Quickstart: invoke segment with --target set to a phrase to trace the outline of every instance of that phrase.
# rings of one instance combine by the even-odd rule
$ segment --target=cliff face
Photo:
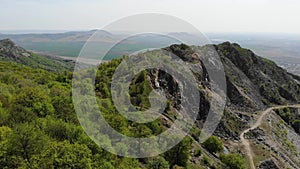
[[[241,110],[258,110],[270,104],[281,104],[294,103],[300,101],[300,92],[299,77],[291,74],[282,68],[276,65],[274,62],[256,55],[250,50],[242,48],[237,44],[233,44],[226,42],[221,44],[213,46],[219,54],[224,67],[227,83],[227,87],[228,105]],[[183,60],[187,62],[199,63],[202,68],[200,72],[200,77],[199,81],[205,81],[205,79],[209,78],[201,59],[194,57],[192,48],[185,45],[173,45],[165,49],[178,56]]]
[[[296,77],[290,74],[285,70],[277,65],[273,62],[264,58],[260,57],[256,55],[251,51],[243,48],[236,44],[231,44],[225,41],[225,43],[215,46],[216,50],[219,52],[222,57],[223,62],[225,66],[226,74],[228,81],[229,90],[234,92],[228,92],[230,100],[234,103],[238,103],[237,102],[234,97],[230,96],[235,93],[243,96],[247,96],[250,98],[249,102],[253,107],[260,108],[263,104],[267,105],[272,104],[284,104],[288,103],[297,102],[300,100],[299,90],[299,82]]]

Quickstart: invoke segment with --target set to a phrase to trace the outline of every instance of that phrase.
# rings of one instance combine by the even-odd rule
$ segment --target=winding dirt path
[[[244,135],[251,130],[252,130],[260,126],[262,122],[264,117],[273,110],[276,109],[288,107],[295,108],[300,108],[300,105],[298,104],[294,104],[296,105],[290,105],[274,106],[267,109],[261,112],[258,118],[254,124],[250,126],[251,127],[245,130],[240,134],[240,138],[241,142],[244,146],[246,151],[247,156],[248,156],[251,169],[256,169],[255,166],[253,158],[253,153],[250,144],[247,139],[245,139]]]

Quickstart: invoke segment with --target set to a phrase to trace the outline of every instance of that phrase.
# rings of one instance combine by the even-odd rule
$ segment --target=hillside
[[[250,100],[250,106],[255,108],[259,108],[262,102],[267,105],[272,104],[285,104],[293,102],[298,102],[300,98],[299,91],[299,84],[296,77],[298,76],[293,76],[270,60],[255,55],[252,51],[242,48],[236,44],[224,43],[214,47],[217,51],[223,55],[222,59],[225,66],[226,75],[228,80],[228,84],[231,90],[238,90],[240,87],[240,94],[244,94],[249,96],[249,98],[254,98]],[[260,96],[260,98],[255,98],[251,96],[255,96]],[[228,93],[233,94],[236,92],[232,91]]]
[[[74,63],[73,61],[65,60],[61,59],[57,57],[46,57],[40,56],[31,52],[26,51],[24,48],[20,47],[14,43],[14,42],[9,39],[2,39],[4,40],[0,40],[0,60],[4,61],[8,61],[15,62],[35,68],[41,68],[46,70],[59,72],[68,71],[72,70]]]
[[[197,121],[185,139],[173,148],[157,157],[137,159],[125,158],[112,154],[97,146],[84,132],[77,119],[72,101],[71,84],[73,73],[69,72],[62,74],[47,71],[47,65],[41,66],[30,53],[8,40],[4,40],[1,47],[0,76],[0,168],[7,168],[114,168],[133,169],[146,168],[173,169],[184,168],[191,169],[214,168],[231,168],[235,169],[250,168],[252,162],[257,168],[299,168],[299,133],[298,122],[299,115],[292,115],[297,111],[293,109],[287,109],[287,104],[294,105],[300,102],[300,90],[299,77],[288,73],[273,62],[258,56],[249,50],[227,42],[217,45],[209,45],[219,53],[225,70],[227,89],[227,100],[223,116],[213,136],[203,143],[199,142],[199,136],[210,107],[210,97],[214,94],[211,89],[202,56],[198,58],[193,55],[193,49],[204,50],[209,46],[202,47],[182,45],[172,45],[162,50],[157,50],[136,54],[140,56],[169,56],[168,52],[175,54],[186,63],[193,63],[199,72],[195,72],[201,100]],[[153,89],[160,89],[165,93],[167,100],[167,105],[158,119],[149,123],[137,123],[123,117],[113,105],[110,88],[113,74],[124,57],[99,65],[96,78],[95,89],[98,105],[102,114],[110,125],[119,132],[132,137],[148,137],[156,135],[168,129],[174,120],[180,116],[180,98],[178,81],[163,71],[155,69],[142,71],[133,78],[129,88],[130,101],[136,109],[144,111],[150,107],[148,96]],[[109,147],[117,144],[121,150],[130,152],[142,148],[137,146],[127,150],[126,142],[119,144],[119,140],[110,139],[110,135],[96,135]],[[99,114],[90,114],[85,108],[84,112],[89,116],[90,124],[102,130],[106,130],[98,126]],[[88,74],[94,72],[89,69],[85,69],[74,77],[82,75],[86,78],[82,82],[90,82]],[[82,84],[82,93],[92,86]],[[86,105],[85,98],[81,99],[79,104]],[[275,114],[269,107],[279,109]],[[126,79],[128,75],[124,74],[122,78]],[[193,93],[188,100],[198,93]],[[249,142],[249,147],[243,144]],[[51,59],[51,64],[56,64]]]
[[[226,147],[229,152],[242,155],[244,159],[247,159],[247,152],[243,147],[243,143],[240,139],[240,135],[245,130],[252,127],[251,125],[256,123],[262,132],[256,133],[255,137],[248,138],[252,153],[256,155],[253,161],[254,165],[264,167],[272,166],[297,168],[299,164],[297,160],[299,153],[297,149],[298,144],[295,140],[296,136],[282,140],[285,137],[281,134],[287,131],[279,126],[278,120],[270,121],[273,118],[280,119],[280,117],[266,108],[277,105],[297,105],[300,100],[299,94],[300,90],[299,77],[289,73],[271,61],[261,57],[249,50],[241,47],[237,44],[233,44],[226,42],[221,44],[212,46],[219,54],[224,66],[227,83],[227,101],[223,118],[214,134],[221,138]],[[165,91],[171,106],[168,111],[165,109],[165,116],[174,120],[178,109],[178,90],[176,82],[163,71],[149,70],[141,74],[136,76],[131,85],[131,102],[142,109],[149,107],[149,101],[145,99],[151,91],[159,86],[161,90]],[[206,74],[201,60],[206,58],[195,58],[193,54],[194,49],[206,50],[207,46],[201,47],[190,47],[183,45],[173,45],[164,49],[176,55],[186,62],[195,63],[201,66],[200,70],[200,74],[196,74],[200,88],[201,101],[198,120],[195,128],[190,135],[197,140],[199,133],[210,107],[210,101],[209,97],[212,93],[205,80]],[[113,105],[110,101],[107,103],[111,96],[109,92],[110,82],[110,78],[114,70],[121,60],[115,60],[115,61],[101,65],[98,71],[102,73],[96,79],[96,84],[100,85],[96,87],[97,95],[102,98],[99,102],[100,105]],[[147,53],[140,54],[140,57],[155,55],[159,56],[165,53],[160,50],[155,50]],[[109,114],[116,111],[114,107],[103,107],[103,112],[113,119]],[[192,157],[195,163],[200,166],[199,161],[207,156],[205,155],[200,158]],[[163,124],[167,126],[170,125],[165,118],[161,118]],[[210,157],[214,165],[219,165],[218,160]],[[123,119],[119,115],[114,113],[113,117]],[[290,135],[293,133],[297,135],[294,130],[289,130]],[[138,91],[143,91],[142,95],[137,95]],[[252,130],[244,134],[246,135],[251,134]],[[195,144],[193,150],[197,149],[197,144]],[[250,167],[250,164],[246,161],[246,166]],[[126,73],[121,76],[126,79]],[[287,128],[289,126],[279,123]],[[278,153],[281,151],[286,153]],[[105,68],[109,67],[108,71]],[[256,122],[259,118],[259,123]],[[286,162],[287,158],[290,161]]]

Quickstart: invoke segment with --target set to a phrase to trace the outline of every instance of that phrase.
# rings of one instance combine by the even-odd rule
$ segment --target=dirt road
[[[262,122],[264,117],[273,110],[276,109],[288,107],[295,108],[300,108],[300,105],[298,104],[296,105],[292,105],[274,106],[269,108],[261,112],[258,118],[254,124],[250,126],[251,127],[245,130],[240,134],[240,138],[241,142],[244,146],[246,151],[247,156],[248,156],[251,169],[256,169],[255,166],[253,159],[253,153],[250,144],[247,139],[245,139],[244,135],[251,130],[252,130],[260,126]]]

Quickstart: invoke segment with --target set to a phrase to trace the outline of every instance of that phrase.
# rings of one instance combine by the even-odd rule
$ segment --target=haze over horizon
[[[13,29],[9,30],[1,30],[0,28],[0,34],[9,34],[13,35],[24,34],[55,34],[73,32],[86,32],[96,30],[100,30],[102,29],[98,29],[94,28],[96,29],[72,29],[68,30],[56,29],[31,29],[23,29],[17,30]],[[201,33],[212,35],[253,35],[270,36],[274,35],[281,36],[293,36],[300,37],[300,31],[299,33],[297,32],[240,32],[212,31],[205,31]],[[120,34],[124,33],[128,33],[128,31],[127,31],[123,30],[125,31],[115,32],[114,33]],[[168,33],[189,33],[193,34],[190,32],[165,32]]]
[[[105,1],[88,0],[88,1],[77,0],[73,1],[54,1],[46,0],[40,1],[28,0],[24,1],[12,0],[0,0],[1,4],[0,19],[1,26],[0,33],[11,31],[25,33],[32,33],[32,31],[47,33],[74,30],[83,30],[100,29],[104,26],[120,18],[135,14],[144,13],[162,13],[178,17],[185,20],[193,25],[203,32],[224,32],[233,33],[246,32],[261,33],[265,32],[272,33],[279,33],[300,34],[300,25],[297,21],[299,20],[300,12],[298,9],[300,2],[295,0],[280,1],[278,0],[248,0],[244,1],[230,0],[225,0],[221,1],[215,0],[210,1],[204,0],[199,1],[191,0],[184,2],[177,0],[173,1],[169,0],[160,1],[156,0],[150,2],[146,1],[131,0],[127,1],[113,0],[114,2],[105,0]]]

